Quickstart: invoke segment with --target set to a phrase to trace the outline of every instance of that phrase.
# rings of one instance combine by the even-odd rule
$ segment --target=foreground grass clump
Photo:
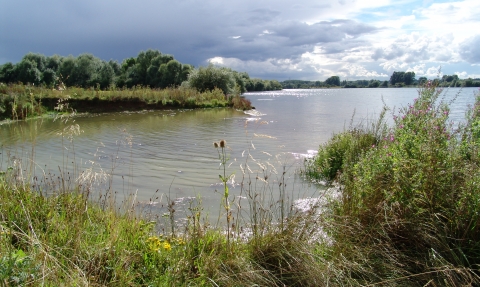
[[[0,285],[7,286],[196,286],[251,286],[257,284],[263,286],[321,286],[328,274],[322,271],[321,257],[314,247],[319,245],[309,236],[317,229],[318,214],[314,212],[304,213],[288,212],[289,217],[282,226],[275,224],[276,219],[274,210],[266,210],[262,222],[249,237],[239,236],[242,229],[232,226],[229,230],[232,236],[226,236],[223,228],[209,228],[208,221],[204,221],[200,203],[192,202],[187,224],[171,233],[165,232],[170,226],[148,220],[133,210],[132,202],[110,206],[103,201],[96,202],[84,192],[57,192],[46,194],[32,189],[13,174],[15,169],[6,169],[0,177]],[[164,230],[160,234],[155,226]],[[232,212],[236,217],[240,213]]]
[[[401,109],[394,117],[394,124],[378,141],[378,135],[367,130],[361,132],[347,131],[334,137],[330,142],[320,148],[318,157],[307,165],[307,170],[321,178],[329,180],[335,171],[342,174],[337,178],[342,185],[340,200],[333,207],[333,219],[326,228],[335,242],[330,251],[333,258],[344,258],[342,265],[348,268],[349,276],[361,285],[376,284],[383,286],[467,286],[480,284],[480,185],[479,148],[480,96],[468,114],[466,124],[456,127],[448,120],[449,106],[438,100],[442,92],[428,82],[419,92],[419,96],[414,103]],[[330,161],[341,161],[336,165],[324,163]],[[372,140],[364,144],[366,136]],[[342,160],[330,158],[339,155]]]
[[[60,101],[68,101],[70,107],[78,112],[93,112],[128,111],[148,109],[191,108],[202,108],[231,107],[243,110],[252,108],[250,101],[239,95],[225,96],[222,90],[216,89],[209,91],[200,92],[194,89],[182,88],[153,89],[146,87],[135,87],[128,89],[120,89],[113,87],[108,90],[87,89],[72,87],[67,90],[64,86],[57,89],[51,89],[44,87],[19,84],[12,84],[6,85],[0,83],[0,119],[24,119],[28,117],[37,116],[53,111]]]
[[[26,189],[11,189],[0,182],[0,197],[2,201],[0,208],[0,226],[2,231],[0,237],[0,260],[2,267],[0,271],[0,285],[5,286],[27,285],[32,286],[46,285],[51,286],[79,286],[112,284],[118,286],[125,286],[135,284],[142,285],[162,276],[165,272],[165,268],[173,257],[165,253],[176,253],[174,243],[164,242],[159,251],[151,243],[150,234],[153,225],[137,219],[131,214],[119,214],[113,209],[104,211],[96,205],[89,204],[83,195],[68,193],[46,197]]]

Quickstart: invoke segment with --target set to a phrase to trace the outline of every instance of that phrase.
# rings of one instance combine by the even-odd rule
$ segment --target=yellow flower
[[[153,237],[150,237],[146,240],[148,244],[150,249],[155,252],[159,250],[161,246],[161,242],[159,238],[155,236],[151,236]]]
[[[163,248],[168,251],[172,250],[171,249],[171,246],[169,242],[165,241],[163,244]]]

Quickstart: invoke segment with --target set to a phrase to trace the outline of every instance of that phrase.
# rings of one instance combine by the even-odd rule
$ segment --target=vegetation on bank
[[[215,88],[201,92],[194,88],[181,87],[177,88],[155,89],[140,87],[134,87],[130,89],[118,89],[113,87],[108,90],[101,90],[77,88],[69,88],[51,89],[41,86],[35,86],[19,84],[4,85],[0,83],[0,120],[7,119],[16,120],[39,116],[47,113],[56,112],[55,108],[60,104],[67,107],[69,111],[84,112],[102,112],[148,110],[180,108],[202,108],[231,107],[242,110],[252,109],[251,102],[237,92],[226,97],[221,89]]]
[[[448,120],[448,105],[439,101],[441,92],[429,83],[420,90],[416,101],[394,113],[394,124],[390,127],[385,124],[386,110],[377,121],[354,127],[335,136],[320,148],[318,156],[306,165],[306,174],[324,180],[337,180],[341,185],[338,193],[328,190],[317,198],[309,198],[306,210],[297,209],[283,180],[287,172],[277,171],[255,159],[254,150],[249,151],[248,162],[242,163],[240,196],[231,195],[227,186],[229,161],[227,141],[213,144],[212,155],[218,154],[222,186],[219,196],[222,212],[212,225],[201,203],[201,198],[191,199],[181,225],[178,220],[180,215],[174,199],[168,197],[163,207],[154,205],[162,196],[156,193],[145,205],[139,205],[133,194],[120,203],[115,201],[116,193],[108,188],[99,191],[97,179],[108,181],[111,174],[96,174],[86,171],[69,172],[62,170],[55,174],[38,171],[38,164],[15,155],[5,154],[7,164],[0,167],[0,284],[8,286],[62,286],[67,285],[90,286],[474,286],[480,284],[480,230],[478,213],[480,208],[479,186],[480,96],[468,112],[466,123],[458,127]],[[65,130],[75,132],[72,121],[64,120]],[[73,142],[78,134],[64,134]],[[255,173],[249,168],[257,164],[261,169]],[[278,198],[271,198],[274,188],[279,194]],[[75,149],[65,149],[73,154]]]
[[[116,201],[117,192],[107,187],[115,169],[80,170],[77,164],[69,159],[76,159],[74,145],[80,129],[68,116],[60,121],[64,127],[59,139],[64,143],[67,160],[59,165],[58,173],[45,171],[32,159],[0,150],[5,159],[0,162],[0,285],[11,286],[250,286],[319,286],[326,274],[319,271],[316,261],[322,256],[308,244],[316,230],[318,213],[313,212],[304,213],[294,208],[282,180],[286,175],[255,159],[255,154],[248,155],[248,161],[242,164],[243,174],[237,174],[237,181],[243,177],[240,196],[234,195],[228,189],[230,161],[228,143],[224,140],[212,145],[212,157],[218,155],[223,186],[218,198],[223,210],[218,219],[209,220],[207,211],[203,209],[201,198],[191,199],[185,210],[181,209],[165,190],[155,193],[147,203],[138,203],[133,192],[121,202]],[[116,144],[121,148],[133,148],[128,143],[132,138],[126,133]],[[272,189],[281,189],[280,198],[271,198]],[[254,165],[264,166],[261,172],[253,174]],[[36,149],[32,145],[32,155]]]
[[[20,83],[55,88],[59,85],[64,85],[68,87],[79,87],[87,89],[93,88],[97,90],[121,89],[139,87],[148,87],[152,89],[162,89],[179,87],[184,84],[189,84],[194,87],[189,79],[190,74],[196,74],[204,68],[195,69],[192,65],[179,63],[172,55],[164,54],[157,50],[142,51],[135,57],[124,59],[121,63],[111,60],[107,62],[87,53],[75,57],[71,55],[66,57],[58,55],[48,56],[36,53],[27,53],[18,64],[6,63],[0,66],[0,83],[13,84]],[[241,93],[248,91],[278,90],[282,88],[278,81],[250,78],[246,72],[238,72],[228,68],[210,65],[206,70],[227,75],[222,81],[234,80]],[[216,88],[221,88],[225,94],[231,94],[229,90],[223,88],[227,85],[223,82]],[[213,80],[218,83],[218,79]]]
[[[428,81],[426,77],[415,78],[415,72],[394,71],[389,80],[380,81],[376,79],[366,80],[342,80],[337,76],[332,76],[324,81],[313,81],[291,80],[287,80],[280,83],[284,89],[301,89],[324,88],[390,88],[413,87],[420,87]],[[480,79],[459,79],[458,75],[443,75],[442,78],[431,80],[437,87],[480,87]]]
[[[360,285],[403,286],[472,286],[480,284],[480,187],[478,183],[480,179],[480,94],[474,106],[469,109],[465,123],[458,125],[449,121],[449,104],[441,101],[441,91],[431,82],[427,82],[419,91],[419,97],[414,102],[394,113],[394,125],[388,128],[384,121],[386,109],[378,121],[351,128],[333,136],[331,140],[320,147],[318,155],[306,164],[306,175],[318,180],[337,181],[341,186],[341,197],[332,207],[332,217],[326,228],[334,243],[329,253],[334,261],[340,256],[348,262],[348,275]]]

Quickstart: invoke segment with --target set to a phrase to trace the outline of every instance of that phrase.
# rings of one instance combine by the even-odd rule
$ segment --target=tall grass
[[[218,143],[219,160],[223,167],[223,188],[219,202],[226,208],[218,225],[212,225],[199,197],[192,199],[187,205],[185,217],[180,214],[175,200],[164,194],[166,210],[152,204],[159,199],[157,194],[146,204],[138,204],[133,193],[118,203],[110,182],[115,172],[114,168],[94,166],[88,168],[77,166],[74,145],[75,139],[80,136],[81,127],[77,127],[70,114],[58,116],[64,127],[59,139],[67,146],[64,163],[60,164],[58,174],[28,167],[29,163],[38,166],[35,160],[7,153],[5,164],[0,167],[0,285],[13,286],[179,286],[249,286],[257,284],[264,286],[318,286],[323,276],[316,261],[317,256],[310,236],[316,229],[319,214],[313,211],[316,203],[309,204],[311,212],[303,212],[294,207],[293,197],[288,196],[285,182],[287,166],[279,174],[272,164],[255,159],[254,154],[247,151],[249,155],[243,167],[240,195],[234,196],[228,193],[228,160],[226,140]],[[127,134],[118,143],[126,143],[118,148],[131,148]],[[283,190],[281,198],[274,197],[277,188]],[[60,102],[56,109],[69,108],[64,102]]]
[[[479,119],[478,107],[480,100],[478,96],[475,106],[467,113],[467,122],[459,127],[449,120],[449,105],[441,100],[442,91],[429,82],[419,90],[419,97],[411,104],[401,109],[394,116],[394,123],[380,139],[372,130],[364,129],[360,132],[354,129],[334,136],[332,140],[320,148],[317,158],[306,166],[309,172],[323,179],[332,179],[335,173],[342,186],[342,197],[333,208],[334,213],[333,220],[325,227],[335,242],[330,251],[333,257],[348,268],[349,276],[361,285],[402,286],[469,286],[479,284],[480,243],[480,206],[478,125]]]
[[[218,202],[225,207],[217,226],[211,223],[199,196],[188,202],[183,220],[174,199],[156,193],[146,205],[137,204],[135,193],[118,203],[113,192],[106,183],[103,190],[98,188],[97,181],[108,182],[115,168],[98,173],[91,170],[78,171],[69,177],[60,169],[60,175],[29,173],[26,164],[32,162],[8,155],[7,165],[0,168],[0,285],[49,286],[259,286],[472,286],[480,284],[478,269],[480,250],[478,225],[479,194],[478,186],[479,174],[480,97],[462,126],[453,125],[448,119],[448,105],[439,101],[441,92],[429,84],[419,91],[419,99],[395,114],[393,126],[387,127],[384,121],[386,110],[376,122],[350,128],[321,147],[317,158],[307,165],[310,173],[319,179],[336,180],[341,184],[337,191],[326,190],[312,198],[304,198],[308,208],[300,209],[295,200],[300,190],[288,190],[284,180],[288,175],[289,167],[284,164],[278,169],[270,163],[256,159],[254,150],[249,149],[240,176],[240,192],[234,197],[229,189],[227,144],[217,144],[223,183]],[[158,197],[168,199],[164,208],[153,206]]]
[[[44,114],[48,112],[53,112],[59,101],[64,101],[68,99],[71,108],[79,112],[101,112],[148,109],[185,108],[203,108],[230,107],[243,110],[252,108],[250,102],[239,95],[225,96],[220,88],[211,91],[199,92],[194,89],[180,87],[176,88],[158,89],[136,86],[129,89],[120,89],[112,86],[109,90],[86,89],[74,87],[68,88],[61,86],[57,89],[49,89],[45,87],[19,84],[11,84],[7,85],[0,83],[0,119],[11,119],[15,120]]]

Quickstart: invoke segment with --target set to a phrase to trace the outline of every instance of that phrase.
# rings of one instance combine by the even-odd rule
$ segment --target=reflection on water
[[[8,157],[15,156],[24,158],[23,164],[33,163],[32,171],[37,175],[55,173],[75,166],[77,174],[85,170],[83,177],[113,172],[112,188],[121,196],[135,192],[139,201],[149,202],[151,198],[165,198],[157,194],[169,195],[173,198],[189,198],[201,195],[204,206],[214,211],[219,208],[222,186],[219,176],[220,170],[218,154],[212,143],[221,139],[227,140],[229,159],[227,171],[234,174],[234,178],[229,182],[233,196],[240,196],[241,187],[262,190],[275,195],[284,170],[287,175],[287,186],[293,197],[309,196],[315,193],[316,187],[306,183],[294,175],[294,171],[300,166],[304,158],[313,156],[321,143],[326,142],[332,135],[348,126],[355,112],[354,122],[374,120],[385,103],[388,107],[402,107],[412,102],[418,95],[416,89],[329,89],[325,90],[291,90],[245,94],[257,109],[246,113],[227,109],[151,111],[87,115],[79,116],[65,124],[60,120],[42,119],[0,125],[0,170],[12,164]],[[452,99],[456,93],[460,93],[453,105],[451,115],[454,121],[462,120],[466,106],[474,102],[474,89],[451,89],[445,99]],[[83,132],[70,140],[63,130],[72,124],[78,124]],[[104,180],[104,188],[110,184],[109,180]]]

